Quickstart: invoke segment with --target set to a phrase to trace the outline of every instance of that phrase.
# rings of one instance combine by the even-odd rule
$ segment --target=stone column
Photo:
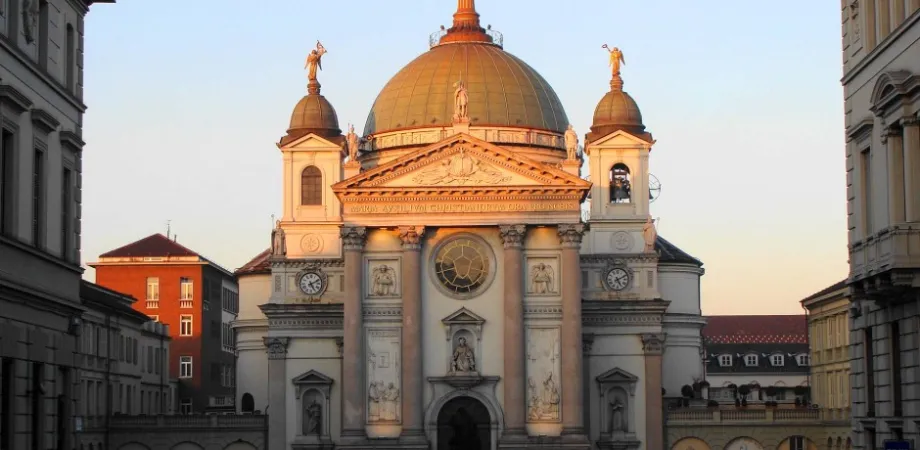
[[[505,425],[504,435],[513,439],[526,437],[525,416],[526,405],[525,336],[523,305],[523,242],[526,231],[526,225],[501,225],[500,235],[504,243],[503,267],[504,273],[504,329],[503,333],[504,345],[503,401]]]
[[[286,391],[288,380],[286,369],[287,346],[290,338],[284,337],[266,337],[262,339],[267,348],[268,358],[268,376],[269,390],[268,394],[269,406],[267,413],[269,417],[268,445],[267,450],[287,450],[286,422],[287,418],[286,403],[287,395]]]
[[[641,335],[645,360],[645,377],[644,375],[646,402],[646,450],[664,450],[664,438],[662,392],[662,359],[664,334],[646,333]]]
[[[882,143],[887,146],[888,158],[888,193],[889,225],[893,225],[904,222],[905,218],[904,187],[904,156],[901,132],[901,128],[890,128],[886,130],[882,136]]]
[[[909,117],[901,120],[901,124],[903,131],[903,139],[902,143],[904,158],[904,184],[907,195],[906,202],[906,221],[911,222],[916,222],[920,221],[920,120],[916,117]]]
[[[347,227],[343,226],[339,231],[343,243],[345,272],[343,353],[342,366],[343,372],[342,387],[344,405],[342,413],[342,437],[345,442],[360,441],[366,437],[365,424],[366,392],[364,350],[364,341],[362,297],[363,251],[366,238],[366,227]]]
[[[562,373],[567,375],[562,381],[562,405],[563,437],[579,440],[586,440],[583,416],[584,401],[583,378],[583,353],[582,311],[580,251],[583,235],[587,228],[586,224],[560,224],[557,230],[562,248],[561,262],[562,300],[563,313],[561,339],[561,357]]]
[[[399,235],[402,242],[401,282],[402,304],[402,358],[402,412],[403,424],[401,440],[425,441],[423,395],[425,383],[423,379],[422,324],[421,278],[421,249],[424,226],[400,226]]]

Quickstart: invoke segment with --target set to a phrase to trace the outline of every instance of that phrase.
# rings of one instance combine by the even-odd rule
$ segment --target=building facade
[[[887,440],[920,440],[920,390],[917,377],[920,346],[920,287],[920,160],[920,1],[857,0],[841,2],[846,140],[846,167],[849,257],[850,267],[847,283],[851,291],[850,349],[851,353],[851,408],[855,448],[878,448]]]
[[[827,443],[828,448],[839,449],[851,448],[852,442],[850,435],[850,373],[849,322],[850,296],[845,279],[802,300],[801,303],[808,313],[808,326],[811,360],[809,379],[812,389],[812,401],[842,423],[837,430],[838,437],[829,436]]]
[[[782,405],[811,404],[807,395],[802,394],[802,388],[809,388],[809,348],[805,315],[761,315],[739,316],[707,316],[707,324],[703,331],[706,352],[704,362],[706,370],[705,379],[710,386],[708,398],[723,403],[733,403],[743,400],[752,404],[762,404],[766,401],[774,401]]]
[[[232,274],[218,265],[161,234],[156,234],[100,255],[97,261],[89,264],[96,269],[96,280],[100,285],[141,299],[133,305],[134,309],[169,327],[171,339],[170,346],[169,377],[179,379],[178,401],[180,414],[233,411],[236,370],[235,345],[231,325],[236,318],[238,309],[238,291],[235,279]]]
[[[70,448],[74,442],[73,415],[77,382],[75,357],[82,309],[80,305],[80,237],[82,149],[83,81],[83,44],[84,18],[91,4],[114,1],[68,0],[21,1],[0,0],[0,450],[23,449]]]
[[[663,393],[679,391],[684,379],[703,376],[699,285],[703,264],[658,235],[650,216],[649,154],[655,142],[634,100],[623,89],[620,50],[611,48],[611,85],[599,102],[582,152],[557,94],[533,68],[504,50],[500,33],[481,27],[473,0],[459,0],[452,27],[432,35],[430,49],[399,71],[382,90],[370,112],[361,138],[352,129],[343,136],[333,106],[321,93],[316,70],[325,51],[320,43],[308,58],[308,93],[296,105],[287,134],[280,139],[283,180],[283,213],[272,235],[272,248],[239,270],[242,310],[234,327],[239,338],[239,410],[268,410],[271,450],[330,448],[539,448],[664,448]],[[585,162],[593,184],[579,177]],[[582,211],[589,193],[592,199],[584,221]]]
[[[80,341],[79,400],[75,414],[79,419],[79,440],[83,448],[112,448],[110,431],[113,417],[118,416],[173,414],[176,408],[175,384],[169,378],[169,349],[170,339],[168,326],[153,320],[132,308],[135,298],[102,287],[84,280],[81,284],[81,299],[86,310],[83,316],[83,327]]]

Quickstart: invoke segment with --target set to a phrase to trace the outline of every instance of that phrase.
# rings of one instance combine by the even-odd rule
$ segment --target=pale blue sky
[[[658,141],[652,152],[651,170],[663,183],[662,197],[652,205],[654,216],[661,217],[660,234],[704,262],[703,309],[706,314],[799,313],[798,300],[846,276],[845,188],[839,0],[742,1],[478,0],[482,21],[505,34],[505,49],[528,62],[552,84],[580,136],[588,130],[595,105],[608,89],[609,72],[604,43],[620,47],[625,53],[624,88],[638,101],[646,125]],[[281,202],[281,158],[275,144],[286,130],[292,108],[305,92],[304,57],[319,38],[328,49],[320,76],[324,95],[335,105],[342,128],[352,121],[360,131],[378,91],[400,68],[427,49],[428,35],[450,22],[456,1],[390,0],[363,1],[123,0],[114,5],[95,5],[86,20],[85,95],[88,108],[84,128],[83,259],[90,262],[108,250],[165,229],[169,218],[180,242],[233,270],[270,245],[271,214],[279,214]]]

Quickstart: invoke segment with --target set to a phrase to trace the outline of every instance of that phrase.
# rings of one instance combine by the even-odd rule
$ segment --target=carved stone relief
[[[554,257],[527,257],[528,278],[527,285],[527,293],[532,296],[549,296],[558,295],[559,291],[558,286],[559,281],[558,274],[558,258]]]
[[[624,231],[618,231],[612,235],[612,244],[615,249],[622,252],[629,251],[633,247],[634,243],[634,239],[632,235],[628,232]]]
[[[320,253],[323,249],[323,238],[316,234],[307,234],[302,237],[301,242],[301,250],[306,254],[315,254]]]
[[[400,331],[396,329],[368,329],[367,334],[367,362],[368,388],[367,423],[399,423],[401,419],[401,391]]]
[[[368,266],[367,297],[396,297],[400,294],[398,288],[400,277],[397,269],[399,263],[397,259],[388,259],[386,260],[370,260]]]
[[[419,185],[455,185],[496,184],[507,182],[511,177],[500,171],[493,168],[488,164],[475,157],[471,156],[461,149],[459,153],[443,160],[412,178]]]
[[[527,421],[531,423],[550,422],[561,422],[561,396],[560,373],[561,369],[560,346],[560,328],[528,328],[527,333],[527,344],[528,348],[526,365],[527,381]]]

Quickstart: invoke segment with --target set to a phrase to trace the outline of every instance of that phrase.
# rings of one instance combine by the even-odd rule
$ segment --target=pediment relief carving
[[[333,190],[338,193],[375,188],[383,190],[420,189],[451,190],[460,187],[464,189],[506,187],[525,188],[552,188],[561,187],[580,190],[590,189],[590,183],[556,168],[534,161],[503,148],[465,134],[458,134],[440,142],[401,157],[349,179],[333,185]]]

